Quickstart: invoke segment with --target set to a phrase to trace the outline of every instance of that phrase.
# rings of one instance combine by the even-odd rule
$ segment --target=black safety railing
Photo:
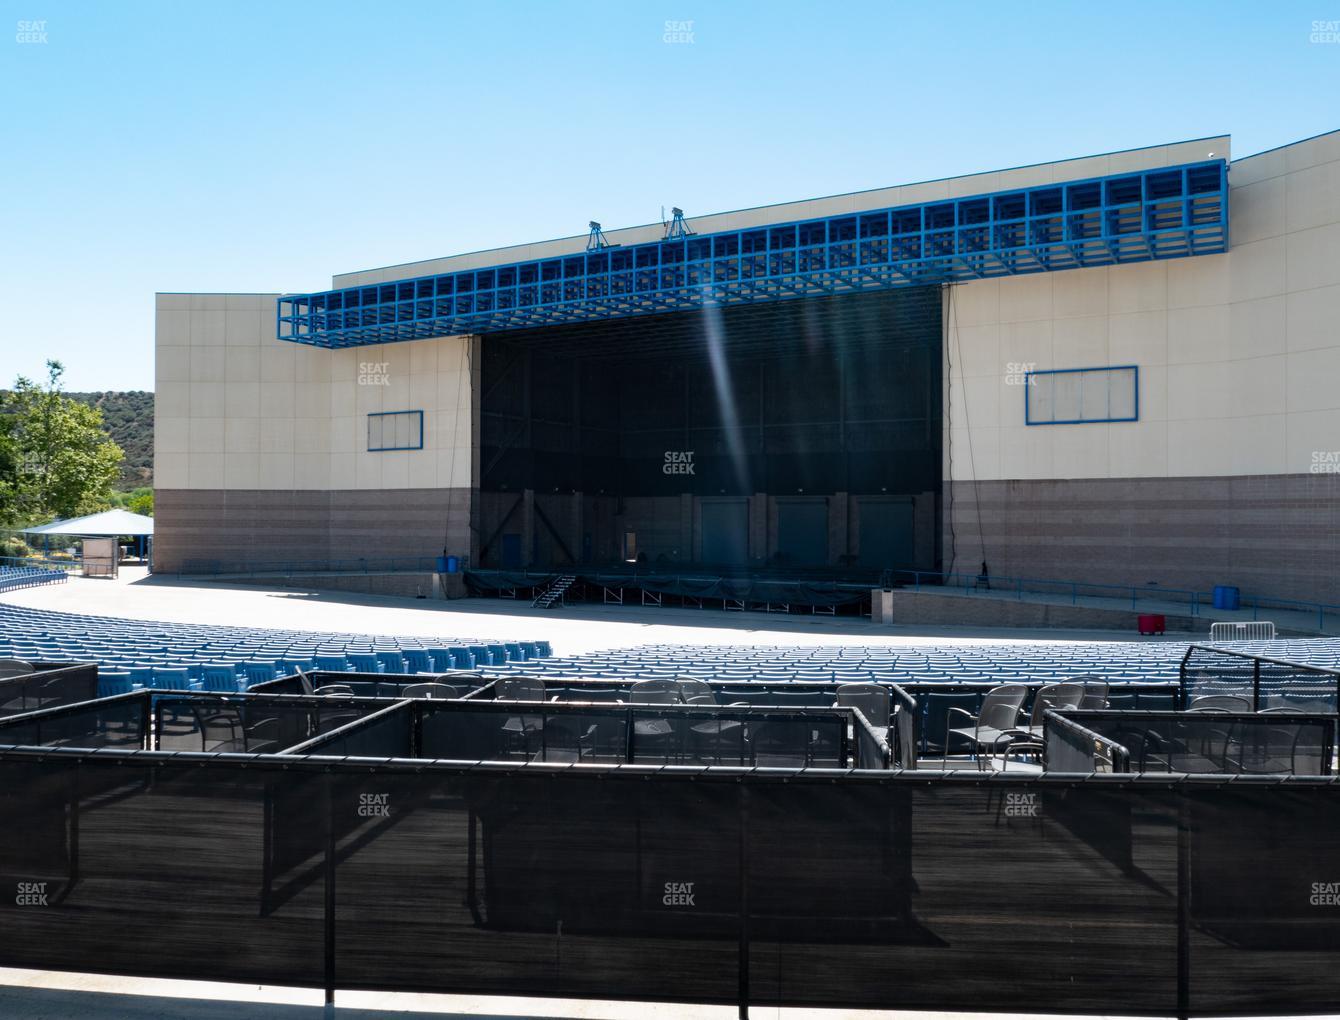
[[[60,663],[39,661],[30,663],[34,668],[32,672],[0,679],[0,718],[64,704],[73,704],[97,698],[98,670],[94,663]]]
[[[1201,1016],[1333,1013],[1340,1009],[1334,849],[1340,829],[1340,781],[1330,778],[1093,775],[994,776],[966,773],[451,762],[310,756],[0,747],[0,826],[23,837],[0,840],[0,878],[18,892],[1,903],[0,966],[324,988],[333,1002],[336,988],[679,1001],[807,1008],[882,1009],[895,982],[898,1006],[907,1010],[1095,1013],[1117,1001],[1133,1015]],[[380,718],[404,717],[413,707],[390,705]]]
[[[1340,670],[1285,660],[1222,647],[1195,644],[1189,647],[1180,666],[1181,707],[1194,708],[1199,701],[1202,707],[1213,707],[1228,711],[1260,711],[1264,709],[1285,708],[1300,711],[1336,712],[1340,707]]]
[[[918,729],[921,717],[920,708],[916,699],[903,687],[894,683],[880,684],[889,691],[893,707],[893,712],[890,722],[894,740],[894,760],[897,767],[911,769],[916,767],[918,739]]]
[[[461,700],[457,701],[411,701],[398,704],[289,749],[289,754],[501,761],[601,764],[652,762],[675,764],[758,766],[793,768],[889,768],[892,755],[887,739],[850,709],[738,708],[725,706]],[[863,744],[854,755],[848,727]]]
[[[1121,773],[1130,772],[1130,754],[1125,746],[1085,726],[1072,715],[1048,709],[1043,715],[1043,755],[1044,769],[1049,772],[1091,774],[1100,772]]]
[[[1072,729],[1086,728],[1100,740],[1120,745],[1126,752],[1130,772],[1151,772],[1323,776],[1334,773],[1337,716],[1272,709],[1260,713],[1217,711],[1162,712],[1156,711],[1075,711],[1056,716]],[[1052,748],[1049,731],[1047,768],[1056,768],[1050,755]],[[1063,727],[1057,722],[1057,737],[1062,740]]]

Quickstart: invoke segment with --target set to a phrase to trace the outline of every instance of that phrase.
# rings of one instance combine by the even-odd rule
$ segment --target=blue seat
[[[490,644],[485,647],[490,656],[490,664],[496,666],[504,665],[508,660],[508,655],[506,647],[501,644]]]
[[[155,667],[152,672],[151,686],[158,690],[169,690],[188,691],[193,690],[188,671],[184,668],[177,668]]]
[[[346,657],[355,673],[384,673],[382,664],[377,655],[369,653],[348,653]]]
[[[453,668],[451,650],[440,646],[435,646],[424,649],[430,658],[432,671],[441,672],[447,671]]]
[[[474,659],[477,666],[484,667],[489,666],[494,664],[492,654],[487,646],[481,645],[470,645],[467,649]]]
[[[461,670],[470,670],[475,668],[477,664],[476,657],[470,648],[462,646],[454,646],[449,649],[450,655],[450,662],[447,668]]]
[[[105,671],[99,670],[97,696],[100,698],[129,693],[134,689],[129,673],[122,671]]]
[[[351,669],[350,664],[345,655],[318,654],[314,658],[318,670],[325,672],[347,672]]]
[[[201,680],[201,689],[210,692],[230,693],[237,692],[240,686],[235,668],[229,664],[212,664],[204,667]]]
[[[507,643],[503,646],[507,656],[508,661],[526,661],[534,656],[529,655],[522,644],[513,642],[514,643]]]
[[[537,650],[537,658],[547,658],[552,657],[552,648],[549,641],[536,641],[534,644]]]
[[[242,664],[242,671],[245,687],[249,688],[260,683],[265,683],[276,679],[277,671],[274,663],[267,661],[247,661]]]
[[[392,651],[382,650],[375,653],[376,658],[382,667],[381,672],[392,674],[403,674],[407,672],[406,660],[400,651]]]
[[[147,687],[152,686],[154,669],[151,667],[132,667],[129,671],[129,678],[134,686]]]
[[[428,650],[411,648],[403,650],[403,655],[407,672],[412,674],[423,673],[429,673],[434,671],[434,659]]]

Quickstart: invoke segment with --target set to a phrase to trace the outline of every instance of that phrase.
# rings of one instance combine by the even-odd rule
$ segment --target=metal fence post
[[[336,936],[335,903],[336,859],[334,813],[335,808],[333,776],[327,770],[326,777],[326,827],[324,922],[324,968],[325,1014],[329,1017],[334,1015],[336,975],[335,940]]]
[[[1176,791],[1178,836],[1177,849],[1177,1020],[1187,1020],[1190,1016],[1190,944],[1189,934],[1190,892],[1190,824],[1189,811],[1184,790],[1179,787]]]
[[[749,924],[750,909],[749,898],[749,835],[748,786],[740,779],[739,794],[739,934],[738,957],[738,1020],[748,1020],[750,995],[749,978],[750,935]]]
[[[1261,663],[1260,659],[1253,659],[1253,712],[1260,712],[1260,685]]]

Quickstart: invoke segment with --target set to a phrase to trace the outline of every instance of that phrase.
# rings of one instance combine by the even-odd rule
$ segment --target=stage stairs
[[[574,575],[562,575],[557,578],[535,598],[531,606],[535,608],[550,609],[556,605],[562,605],[563,596],[576,580]]]

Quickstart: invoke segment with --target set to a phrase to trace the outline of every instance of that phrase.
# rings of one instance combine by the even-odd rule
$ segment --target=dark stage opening
[[[873,294],[796,300],[488,335],[481,344],[480,568],[556,570],[634,562],[641,569],[797,572],[830,575],[896,569],[939,569],[942,418],[940,293],[936,287]]]

